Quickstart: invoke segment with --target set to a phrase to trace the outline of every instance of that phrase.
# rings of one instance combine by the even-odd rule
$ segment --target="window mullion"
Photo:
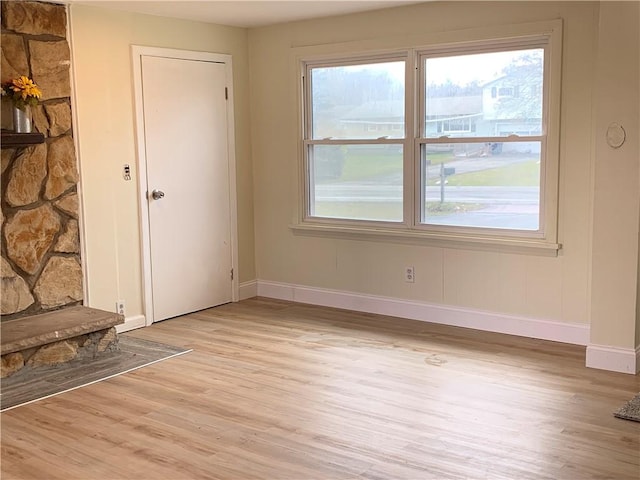
[[[407,138],[405,143],[404,152],[405,156],[404,169],[405,206],[404,211],[404,219],[406,224],[411,228],[415,227],[418,213],[415,211],[419,207],[420,189],[421,185],[419,171],[419,158],[414,147],[415,138],[419,135],[419,127],[420,103],[418,100],[418,90],[421,83],[419,78],[418,59],[416,50],[411,50],[407,60],[406,77],[405,117],[406,133]]]

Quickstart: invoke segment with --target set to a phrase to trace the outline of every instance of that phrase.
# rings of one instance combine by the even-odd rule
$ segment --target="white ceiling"
[[[293,0],[286,1],[274,0],[203,0],[187,1],[165,0],[140,0],[136,1],[114,0],[69,0],[69,3],[77,3],[147,14],[242,27],[254,27],[299,20],[345,14],[422,2],[413,0],[347,0],[343,1]]]

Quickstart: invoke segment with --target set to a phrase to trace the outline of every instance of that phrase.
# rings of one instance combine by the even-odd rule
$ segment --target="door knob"
[[[154,200],[158,200],[163,198],[165,195],[165,193],[159,190],[155,189],[154,188],[151,195]]]

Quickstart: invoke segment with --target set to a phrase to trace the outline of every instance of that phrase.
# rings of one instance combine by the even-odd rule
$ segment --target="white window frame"
[[[304,126],[303,151],[304,190],[303,209],[304,213],[303,222],[312,224],[359,225],[371,226],[384,225],[388,228],[407,227],[407,204],[408,200],[406,174],[403,183],[403,219],[399,222],[392,222],[321,217],[310,215],[314,200],[312,194],[314,187],[314,180],[311,174],[311,164],[309,154],[310,149],[314,146],[323,145],[401,145],[403,149],[403,173],[407,167],[407,148],[411,148],[408,142],[409,136],[409,129],[406,123],[402,137],[391,137],[383,136],[376,138],[366,138],[362,139],[348,138],[333,139],[335,138],[316,139],[312,138],[312,114],[305,114],[312,111],[310,71],[315,68],[319,68],[358,65],[389,62],[405,62],[405,77],[407,76],[406,71],[412,63],[408,57],[408,52],[398,52],[351,57],[339,56],[330,60],[303,61]],[[379,124],[367,124],[366,132],[379,131]],[[407,117],[407,86],[405,81],[405,121]]]
[[[554,242],[556,231],[556,216],[550,209],[551,205],[556,212],[557,199],[546,192],[557,192],[557,188],[550,188],[545,181],[548,159],[555,158],[557,164],[557,155],[553,156],[547,149],[547,134],[549,130],[549,80],[551,72],[550,57],[550,35],[522,36],[524,37],[495,40],[478,41],[448,46],[435,46],[417,51],[419,79],[418,84],[418,119],[426,118],[424,81],[425,69],[421,68],[427,58],[448,57],[448,56],[534,49],[544,50],[543,81],[543,97],[542,132],[538,135],[529,135],[525,136],[511,135],[504,137],[496,136],[488,137],[456,135],[452,132],[439,138],[427,137],[425,132],[420,131],[415,143],[414,163],[420,164],[421,148],[426,145],[480,143],[492,143],[497,141],[503,143],[541,142],[541,150],[539,226],[537,231],[501,228],[467,227],[422,223],[422,208],[426,185],[421,182],[423,177],[421,169],[416,170],[415,181],[415,191],[420,194],[414,201],[415,206],[413,228],[428,231],[449,232],[490,237],[496,235],[506,238],[520,238],[543,241],[548,238],[548,231],[552,231]],[[498,98],[502,98],[499,92],[502,87],[498,87]],[[550,217],[553,222],[547,222]],[[417,126],[421,130],[421,124]]]
[[[562,20],[553,20],[534,23],[465,30],[418,36],[409,44],[384,39],[368,42],[357,42],[319,47],[300,47],[293,58],[301,78],[299,96],[303,101],[300,109],[301,157],[299,180],[298,212],[291,227],[297,234],[364,240],[374,240],[457,248],[488,250],[555,256],[561,247],[558,236],[558,211],[562,32]],[[420,150],[422,142],[419,119],[424,117],[421,81],[422,69],[418,68],[421,54],[455,52],[460,54],[525,48],[529,45],[545,45],[543,95],[543,135],[523,137],[532,141],[540,137],[544,138],[541,151],[540,210],[540,230],[536,232],[493,228],[461,227],[421,224],[419,208],[422,196],[420,182],[421,171]],[[309,216],[313,180],[310,176],[307,156],[310,115],[306,115],[311,104],[304,82],[307,66],[366,63],[406,57],[406,81],[404,158],[403,207],[403,222],[392,222],[338,219]],[[466,142],[481,142],[483,137],[469,137]],[[376,143],[371,140],[365,140],[361,143]],[[345,50],[353,53],[345,56]],[[384,49],[385,45],[395,50]]]

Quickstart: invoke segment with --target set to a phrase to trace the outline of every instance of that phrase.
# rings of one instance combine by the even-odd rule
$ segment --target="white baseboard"
[[[586,365],[587,367],[629,374],[636,374],[640,372],[640,346],[636,348],[622,348],[592,344],[587,346],[586,353]]]
[[[251,280],[253,281],[243,282],[239,284],[239,300],[243,300],[247,299],[252,298],[258,295],[258,280]]]
[[[585,324],[572,324],[482,311],[465,308],[439,305],[422,302],[296,285],[258,280],[257,293],[261,296],[304,303],[378,314],[387,315],[447,325],[547,340],[586,346],[589,342],[589,326]]]
[[[121,333],[146,326],[146,320],[144,315],[136,315],[134,316],[126,317],[124,323],[116,326],[117,333]]]

